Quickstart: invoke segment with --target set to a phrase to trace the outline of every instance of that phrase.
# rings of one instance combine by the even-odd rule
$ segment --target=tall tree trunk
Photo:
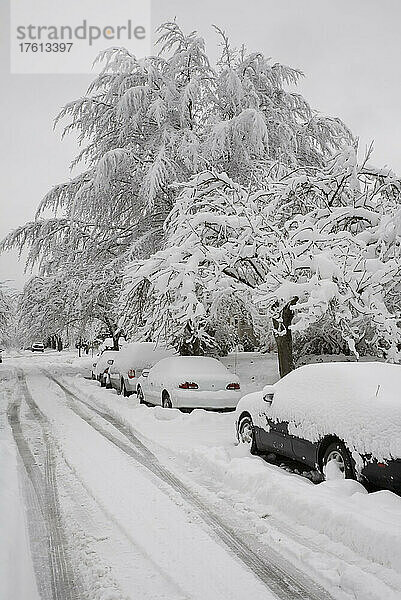
[[[182,356],[204,356],[204,349],[201,342],[199,338],[193,335],[193,332],[189,324],[187,324],[183,337],[180,341],[179,348],[179,354]]]
[[[63,350],[63,345],[62,340],[60,336],[57,336],[57,349],[59,352]]]
[[[292,333],[290,328],[293,318],[292,306],[297,302],[297,298],[295,298],[283,308],[281,314],[282,320],[273,319],[273,326],[276,332],[282,331],[283,335],[275,334],[275,339],[278,353],[279,373],[281,378],[292,371],[294,367]]]
[[[120,339],[122,333],[120,328],[118,328],[106,315],[102,321],[106,324],[111,336],[113,340],[113,350],[118,351],[119,349],[119,337]]]
[[[119,351],[119,343],[120,333],[116,333],[118,334],[113,334],[113,350]]]

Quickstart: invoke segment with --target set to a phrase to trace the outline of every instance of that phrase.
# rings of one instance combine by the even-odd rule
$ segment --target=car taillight
[[[226,389],[229,390],[239,390],[240,388],[240,384],[238,383],[231,383],[227,385]]]
[[[129,369],[128,372],[128,377],[131,378],[135,378],[135,369]]]
[[[194,382],[189,382],[187,381],[182,383],[177,386],[181,389],[198,389],[198,384],[197,384]]]
[[[109,368],[107,367],[104,371],[105,374],[108,373]]]

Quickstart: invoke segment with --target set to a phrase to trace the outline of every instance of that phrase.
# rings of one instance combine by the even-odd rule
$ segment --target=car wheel
[[[240,417],[238,424],[238,438],[241,443],[248,445],[251,454],[258,454],[255,438],[253,421],[249,414],[245,414]]]
[[[126,388],[124,381],[122,381],[121,388],[121,392],[124,397],[128,397],[132,394]]]
[[[141,387],[139,385],[137,388],[137,396],[139,400],[139,404],[144,404],[145,402],[144,395]]]
[[[169,395],[168,392],[164,391],[162,395],[162,407],[165,408],[172,408],[172,403]]]
[[[324,453],[322,463],[322,472],[325,480],[342,479],[355,479],[355,476],[352,461],[350,454],[342,442],[334,442],[328,446]]]

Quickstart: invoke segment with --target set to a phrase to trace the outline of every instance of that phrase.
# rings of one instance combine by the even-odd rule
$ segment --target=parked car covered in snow
[[[137,388],[138,397],[141,403],[148,403],[154,405],[160,405],[166,408],[179,408],[188,409],[199,408],[217,410],[234,410],[240,398],[240,382],[238,377],[234,375],[218,360],[206,357],[188,356],[176,356],[163,359],[152,367],[149,372],[144,372],[138,381]]]
[[[168,349],[158,346],[153,342],[133,342],[125,345],[118,354],[118,356],[109,370],[109,375],[111,387],[115,388],[118,392],[126,396],[136,393],[137,382],[144,369],[149,369],[160,360],[175,354],[175,349]]]
[[[44,344],[42,343],[33,343],[31,347],[31,351],[34,352],[39,352],[43,353],[44,351]]]
[[[242,398],[237,407],[236,428],[239,441],[249,444],[252,453],[274,453],[295,459],[319,470],[326,479],[341,478],[351,478],[401,492],[401,366],[382,363],[337,363],[307,365],[296,369],[272,386],[266,386],[262,391],[249,394]]]
[[[100,382],[101,386],[111,388],[109,377],[109,370],[115,359],[116,355],[118,355],[120,351],[106,350],[102,354],[98,355],[92,365],[92,379],[95,379]]]

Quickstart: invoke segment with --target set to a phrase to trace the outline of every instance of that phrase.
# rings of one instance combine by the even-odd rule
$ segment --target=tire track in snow
[[[85,401],[48,372],[44,371],[47,377],[59,386],[64,392],[68,398],[72,398],[75,402],[69,402],[69,407],[100,434],[149,471],[158,479],[176,492],[193,508],[204,523],[212,530],[213,534],[277,596],[281,600],[331,600],[332,596],[323,588],[303,574],[272,549],[264,549],[264,557],[259,556],[251,546],[245,542],[225,523],[195,494],[177,477],[161,464],[157,457],[149,450],[133,432],[132,428],[128,428],[107,412],[101,411]],[[128,440],[129,444],[125,443],[97,423],[77,406],[76,402],[83,405],[93,413],[111,425]]]
[[[18,398],[10,403],[7,413],[8,419],[17,448],[31,485],[24,491],[28,502],[28,510],[31,514],[30,523],[30,538],[34,567],[40,593],[43,600],[81,600],[83,593],[73,575],[66,551],[66,542],[61,520],[55,474],[55,463],[53,449],[46,428],[46,421],[44,416],[31,398],[23,372],[18,369],[17,373],[19,386],[21,393]],[[46,452],[44,470],[44,476],[34,457],[27,440],[24,435],[20,417],[21,397],[23,397],[41,428]],[[45,559],[45,566],[37,560],[38,548],[41,548],[42,559]],[[50,586],[48,579],[50,575]]]

